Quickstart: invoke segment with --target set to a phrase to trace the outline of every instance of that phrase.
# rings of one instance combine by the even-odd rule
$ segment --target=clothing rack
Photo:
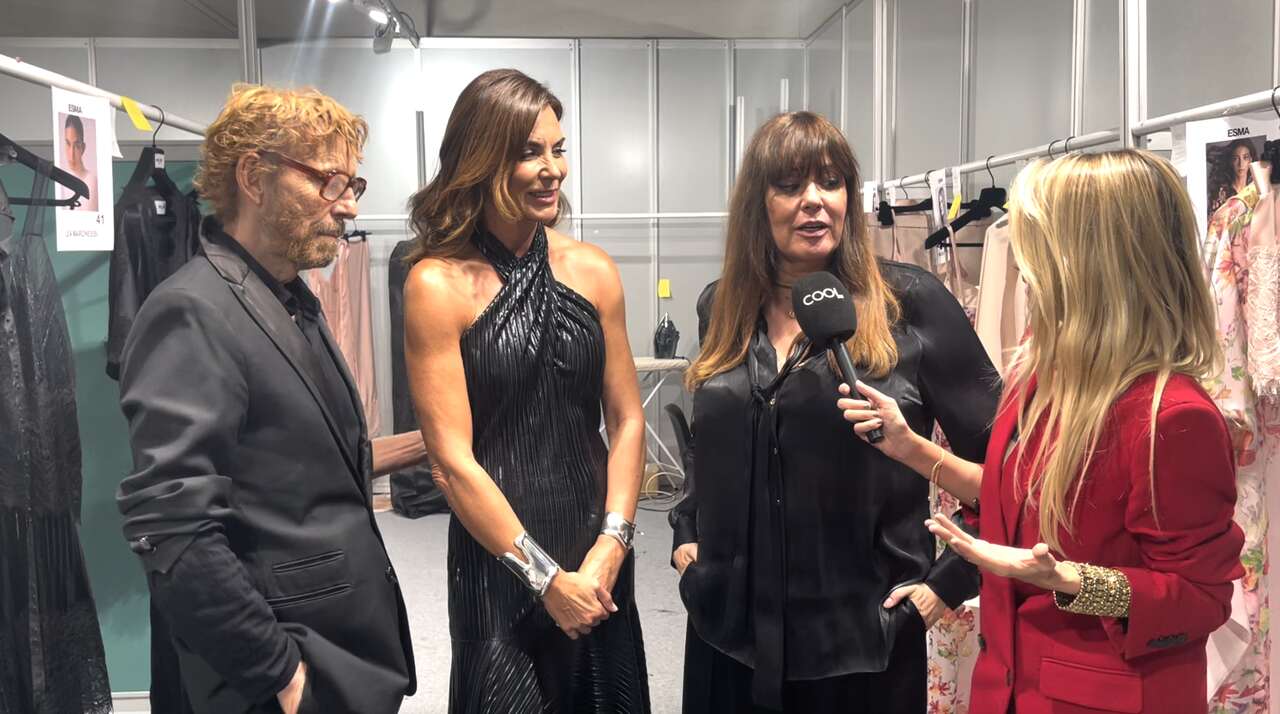
[[[1115,130],[1092,133],[1082,136],[1056,140],[1031,148],[994,156],[989,159],[979,160],[963,164],[957,167],[962,175],[983,171],[989,168],[995,168],[1013,164],[1019,161],[1048,155],[1056,150],[1064,152],[1074,149],[1080,149],[1110,143],[1119,139],[1120,132]],[[927,186],[927,179],[930,174],[940,171],[953,172],[952,168],[941,168],[884,182],[883,187],[903,188],[916,184]]]
[[[1132,134],[1136,137],[1145,136],[1170,129],[1175,126],[1199,120],[1232,116],[1272,108],[1272,96],[1277,97],[1280,102],[1280,87],[1270,89],[1148,119],[1135,123],[1132,128]]]
[[[1148,136],[1193,121],[1232,116],[1272,108],[1273,97],[1280,102],[1280,87],[1278,87],[1147,119],[1136,123],[1130,128],[1134,138]],[[972,161],[958,166],[961,176],[1013,164],[1022,160],[1055,155],[1115,142],[1122,138],[1122,130],[1110,130],[1053,140],[1048,143],[1022,150],[994,156],[988,159]],[[927,186],[928,175],[940,171],[951,173],[954,169],[947,167],[886,181],[881,186],[899,188],[915,185]]]
[[[0,74],[11,76],[38,85],[59,88],[74,92],[106,98],[118,111],[125,111],[122,96],[25,62],[16,58],[0,54]],[[164,111],[155,106],[138,102],[139,107],[143,115],[166,126],[182,130],[203,137],[207,126]]]

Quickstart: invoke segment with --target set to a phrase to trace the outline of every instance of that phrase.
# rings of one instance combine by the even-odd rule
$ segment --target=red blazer
[[[1207,709],[1205,639],[1229,617],[1232,581],[1244,575],[1239,559],[1244,535],[1232,518],[1236,498],[1234,460],[1225,422],[1212,401],[1193,379],[1178,374],[1168,381],[1159,410],[1155,462],[1156,513],[1153,518],[1148,458],[1153,374],[1138,379],[1112,406],[1076,508],[1074,536],[1059,534],[1066,559],[1116,568],[1126,573],[1133,590],[1129,617],[1123,620],[1068,613],[1057,608],[1050,593],[984,573],[981,591],[979,655],[973,674],[970,711],[976,714],[1116,712],[1166,714],[1203,714]],[[984,469],[978,520],[981,538],[995,543],[1018,544],[1019,538],[1038,540],[1035,509],[1021,516],[1022,500],[1004,482],[1003,458],[1018,421],[1015,408],[997,415]]]

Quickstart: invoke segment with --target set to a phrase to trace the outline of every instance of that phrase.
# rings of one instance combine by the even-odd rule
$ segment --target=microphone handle
[[[833,354],[838,368],[844,381],[849,385],[852,391],[850,396],[857,399],[856,384],[858,377],[844,343],[839,340],[833,340],[829,348]],[[884,438],[883,430],[878,428],[870,431],[866,435],[869,443],[874,444],[881,442]]]

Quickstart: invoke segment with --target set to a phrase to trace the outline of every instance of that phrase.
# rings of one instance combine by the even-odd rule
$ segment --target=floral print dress
[[[1250,370],[1249,344],[1260,342],[1258,333],[1250,340],[1250,237],[1253,232],[1274,234],[1274,195],[1262,198],[1253,184],[1226,202],[1212,217],[1201,251],[1216,304],[1219,339],[1225,355],[1224,368],[1206,386],[1228,421],[1236,447],[1238,496],[1235,519],[1247,536],[1242,554],[1245,576],[1239,583],[1229,624],[1210,640],[1210,661],[1222,663],[1210,672],[1210,714],[1230,714],[1267,711],[1269,706],[1269,663],[1270,659],[1267,538],[1268,516],[1266,481],[1280,469],[1280,400],[1257,392]],[[1241,636],[1239,644],[1229,641],[1233,630]]]

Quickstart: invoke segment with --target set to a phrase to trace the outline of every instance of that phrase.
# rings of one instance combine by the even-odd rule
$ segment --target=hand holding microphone
[[[841,376],[846,384],[855,385],[858,381],[857,374],[844,344],[855,334],[857,327],[856,310],[846,287],[831,273],[819,271],[808,275],[796,281],[792,288],[792,307],[797,321],[804,334],[816,345],[826,348],[833,356]],[[877,444],[885,437],[882,428],[873,428],[864,435],[871,444]]]

